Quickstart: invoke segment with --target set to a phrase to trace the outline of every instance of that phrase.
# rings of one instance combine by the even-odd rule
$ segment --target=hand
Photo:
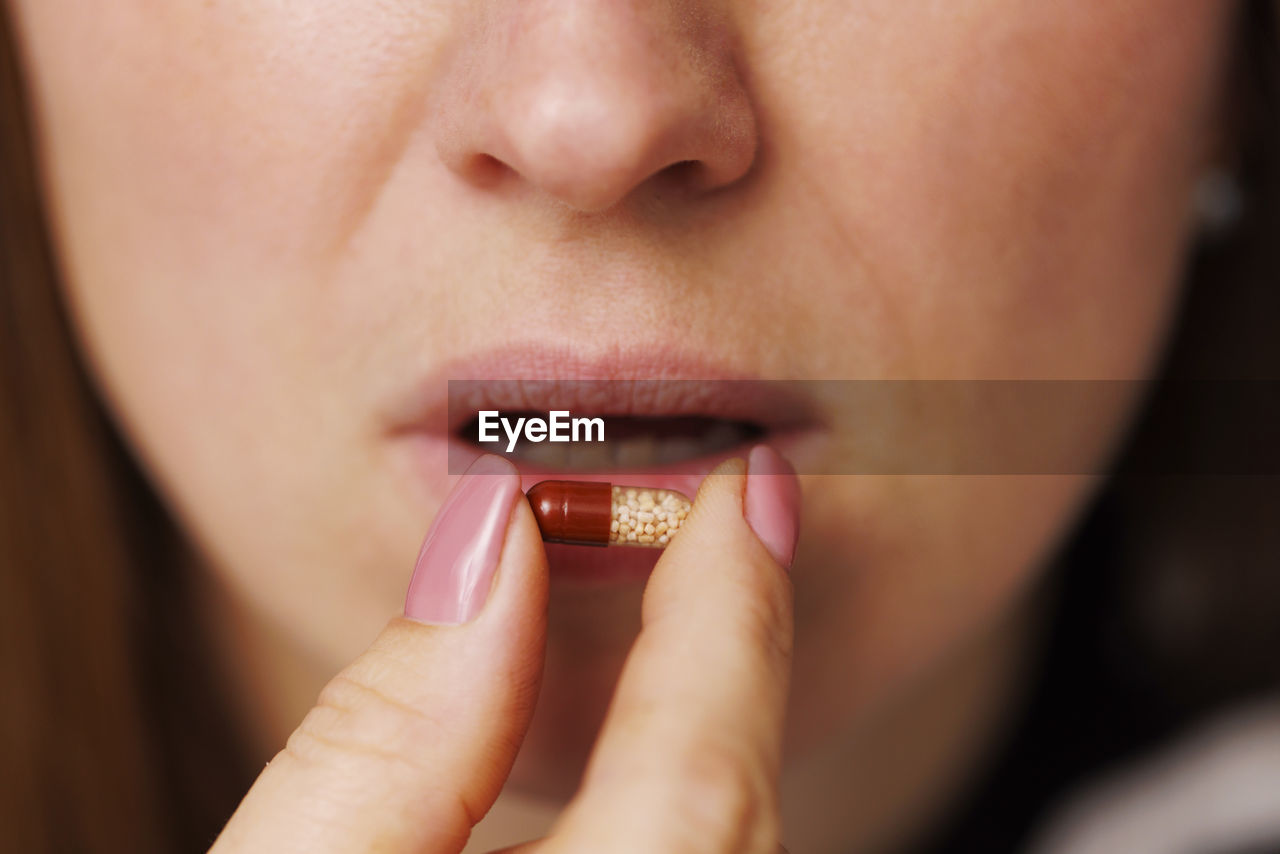
[[[456,854],[496,798],[510,771],[535,707],[544,655],[548,579],[546,559],[531,509],[519,496],[519,478],[508,462],[487,456],[464,477],[439,515],[418,562],[405,617],[393,620],[368,650],[330,682],[282,751],[267,765],[214,845],[213,852],[364,852]],[[629,655],[580,788],[547,837],[507,850],[525,853],[778,852],[778,774],[793,632],[791,587],[786,569],[794,550],[799,493],[793,473],[775,452],[759,447],[750,457],[751,475],[741,460],[726,462],[704,480],[689,518],[657,564],[644,593],[641,631]],[[456,625],[427,624],[452,618],[470,618]]]

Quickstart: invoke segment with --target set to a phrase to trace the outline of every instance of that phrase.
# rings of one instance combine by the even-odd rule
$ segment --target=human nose
[[[723,13],[685,0],[484,0],[469,5],[439,82],[437,151],[449,170],[476,187],[497,188],[518,180],[582,212],[598,212],[617,206],[644,185],[663,192],[704,193],[731,185],[750,171],[757,147],[757,121],[735,62],[732,24]]]

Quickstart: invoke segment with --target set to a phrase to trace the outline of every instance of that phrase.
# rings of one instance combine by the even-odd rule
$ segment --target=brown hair
[[[0,676],[6,687],[0,730],[0,829],[16,851],[146,852],[206,847],[249,783],[252,773],[237,757],[235,732],[219,700],[217,669],[190,622],[190,591],[180,570],[183,539],[124,446],[87,375],[58,295],[57,267],[46,229],[22,77],[7,12],[0,2],[0,436]],[[1276,578],[1274,478],[1157,485],[1116,482],[1101,496],[1067,554],[1070,583],[1085,594],[1064,592],[1063,621],[1092,632],[1103,657],[1121,648],[1117,680],[1137,679],[1170,721],[1275,683],[1279,666],[1268,653],[1280,647],[1280,590]],[[1247,4],[1242,49],[1240,173],[1247,191],[1246,219],[1230,238],[1202,250],[1190,265],[1182,326],[1165,366],[1169,375],[1278,377],[1280,365],[1280,259],[1277,255],[1280,149],[1276,21],[1271,1]],[[1168,633],[1169,613],[1149,613],[1151,603],[1167,600],[1170,580],[1190,589],[1192,606],[1174,614],[1182,627]],[[1141,448],[1147,436],[1188,427],[1145,420],[1134,433],[1130,448]],[[1101,760],[1116,751],[1073,752]],[[1110,561],[1099,558],[1098,543],[1107,544]]]

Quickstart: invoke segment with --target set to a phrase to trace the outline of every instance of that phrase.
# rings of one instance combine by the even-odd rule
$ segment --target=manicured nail
[[[406,597],[404,616],[423,622],[438,624],[456,624],[468,622],[479,614],[488,596],[504,542],[509,519],[516,497],[521,494],[519,474],[511,463],[496,455],[486,455],[477,459],[462,476],[438,513],[422,545]]]
[[[744,505],[744,515],[749,525],[769,552],[780,565],[789,570],[793,559],[798,534],[801,494],[794,468],[772,448],[760,444],[753,449],[748,458],[748,474]]]

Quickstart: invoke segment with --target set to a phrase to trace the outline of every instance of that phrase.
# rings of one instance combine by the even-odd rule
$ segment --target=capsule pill
[[[691,502],[685,495],[674,490],[614,485],[604,483],[573,481],[542,481],[529,489],[527,496],[544,541],[599,546],[615,545],[655,548],[665,548],[682,526],[691,508]]]

